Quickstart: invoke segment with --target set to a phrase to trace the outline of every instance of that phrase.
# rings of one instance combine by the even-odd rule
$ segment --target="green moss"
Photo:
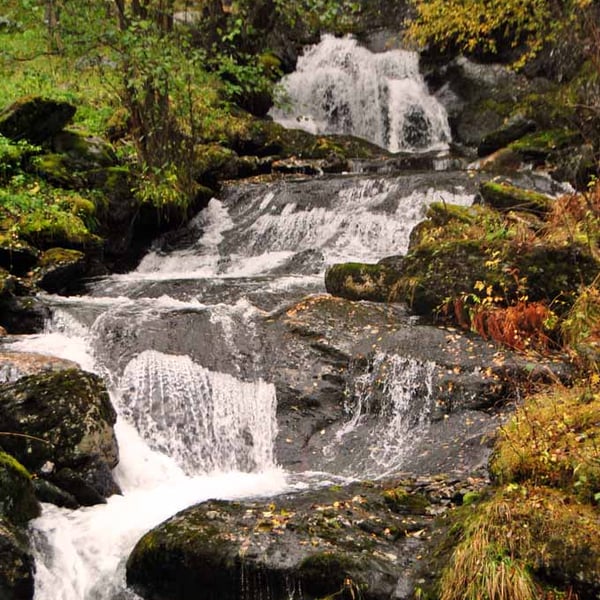
[[[38,263],[39,267],[49,267],[64,264],[70,264],[81,260],[86,256],[81,252],[76,250],[72,250],[61,248],[51,248],[43,253]]]
[[[426,510],[431,504],[426,497],[420,494],[408,491],[402,487],[398,487],[383,491],[383,497],[387,505],[392,511],[403,514],[405,513],[412,514],[425,514]]]
[[[42,248],[58,246],[69,248],[87,248],[99,246],[101,242],[100,238],[90,233],[80,217],[69,212],[37,210],[21,217],[19,221],[19,230],[22,237],[36,246]]]
[[[4,452],[0,451],[0,517],[5,517],[15,524],[22,525],[29,520],[38,516],[40,512],[40,508],[35,496],[29,472],[14,458]],[[2,444],[2,438],[9,434],[0,434],[0,444]]]
[[[552,199],[542,194],[503,183],[491,182],[486,182],[481,185],[480,192],[485,202],[489,205],[498,210],[503,211],[515,210],[543,214],[547,213],[552,203]]]

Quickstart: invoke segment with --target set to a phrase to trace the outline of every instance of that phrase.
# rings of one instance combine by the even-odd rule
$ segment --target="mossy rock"
[[[18,224],[21,237],[38,248],[43,250],[55,247],[59,247],[90,252],[98,252],[102,246],[102,239],[90,231],[79,216],[67,211],[54,210],[50,211],[39,209],[21,216]]]
[[[430,507],[430,503],[426,497],[420,494],[408,490],[404,487],[401,486],[388,489],[383,492],[383,498],[392,511],[402,514],[426,514],[428,507]]]
[[[581,135],[577,132],[567,129],[553,129],[528,134],[510,144],[510,149],[520,155],[523,161],[537,164],[541,164],[553,154],[567,147],[578,145],[581,143]]]
[[[328,268],[325,274],[325,285],[328,293],[333,295],[351,300],[367,300],[384,302],[389,299],[391,288],[398,278],[398,273],[387,265],[379,264],[351,263],[335,264]]]
[[[30,475],[24,467],[15,459],[4,452],[0,451],[0,518],[5,518],[16,525],[25,525],[29,520],[39,516],[41,510],[35,495]],[[8,431],[1,435],[9,435]]]
[[[105,167],[116,166],[118,161],[114,150],[110,144],[98,137],[86,135],[82,133],[74,131],[61,131],[52,138],[52,147],[55,152],[65,156],[72,168],[82,171]]]
[[[237,177],[238,169],[237,165],[238,157],[237,153],[230,149],[224,146],[216,144],[211,144],[207,145],[197,145],[195,149],[195,166],[196,178],[200,181],[209,185],[213,184],[219,180],[230,179]]]
[[[9,436],[0,439],[0,446],[18,459],[34,474],[51,480],[64,468],[71,468],[100,495],[105,497],[119,490],[109,472],[118,463],[118,450],[113,427],[116,415],[103,382],[95,375],[75,369],[66,369],[60,371],[27,376],[0,387],[0,430],[22,434],[27,437]]]
[[[25,168],[30,158],[41,151],[39,147],[32,145],[25,141],[20,141],[16,142],[0,135],[0,182],[7,182],[12,176],[17,174]]]
[[[465,240],[452,240],[419,245],[406,256],[402,263],[402,271],[389,295],[392,301],[406,302],[416,314],[432,316],[448,298],[452,298],[473,292],[476,281],[485,281],[499,289],[510,289],[514,282],[502,269],[492,269],[486,266],[495,248],[502,246],[485,244],[480,240]]]
[[[41,255],[35,275],[34,279],[36,284],[41,288],[51,293],[59,293],[64,290],[77,284],[78,280],[86,274],[86,255],[80,251],[61,248],[52,248],[47,250]]]
[[[427,528],[427,518],[423,516],[420,501],[418,514],[394,512],[383,498],[381,486],[365,483],[346,487],[334,486],[291,495],[253,501],[209,501],[184,510],[144,535],[136,545],[127,562],[127,583],[145,597],[179,600],[236,600],[242,588],[249,597],[261,594],[273,598],[287,598],[302,590],[299,597],[311,599],[333,597],[348,600],[359,597],[368,600],[379,600],[392,597],[399,578],[412,572],[406,567],[416,562],[414,549],[421,544],[419,540],[407,540],[408,522],[414,527]],[[404,541],[413,548],[404,547]]]
[[[34,583],[35,565],[34,558],[30,550],[27,536],[23,530],[13,525],[5,519],[0,518],[0,597],[4,600],[32,600],[34,593]]]
[[[61,154],[55,153],[47,153],[35,157],[32,162],[32,167],[36,174],[53,185],[69,189],[74,189],[81,188],[84,184],[83,178],[74,170],[72,165],[68,158]]]
[[[536,122],[523,116],[525,115],[518,114],[513,116],[505,123],[500,128],[485,135],[480,142],[477,149],[478,156],[482,157],[490,154],[503,147],[536,130]]]
[[[76,111],[76,107],[68,103],[45,98],[28,96],[18,100],[0,112],[0,134],[13,140],[26,140],[34,144],[40,144],[46,141],[59,132],[70,122]]]
[[[553,201],[550,197],[540,193],[516,187],[506,183],[489,181],[482,184],[480,188],[480,193],[485,203],[490,206],[500,211],[520,211],[529,212],[542,215],[547,213]]]

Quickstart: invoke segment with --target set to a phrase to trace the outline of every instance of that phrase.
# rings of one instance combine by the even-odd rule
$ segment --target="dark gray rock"
[[[87,262],[85,254],[77,250],[71,250],[60,248],[52,248],[45,251],[40,258],[39,267],[36,271],[34,279],[36,284],[42,289],[50,293],[63,293],[76,286],[78,281],[86,274],[87,268]]]
[[[31,519],[38,517],[41,511],[35,495],[31,477],[24,467],[10,455],[0,451],[0,518],[6,519],[16,525],[23,526]],[[9,434],[5,431],[3,437]]]
[[[483,137],[478,146],[477,151],[479,157],[486,156],[498,150],[534,131],[537,127],[535,121],[527,118],[522,115],[518,114],[512,117],[498,129],[489,133]]]
[[[414,586],[414,574],[422,553],[426,551],[428,533],[443,496],[455,494],[444,485],[432,486],[431,482],[397,481],[381,485],[357,484],[342,488],[335,487],[257,501],[234,502],[210,501],[183,511],[148,533],[138,542],[127,563],[127,582],[145,598],[168,600],[231,600],[263,594],[274,600],[283,600],[291,597],[308,600],[333,596],[348,599],[359,597],[368,600],[409,598]]]
[[[70,104],[40,97],[25,97],[18,100],[0,112],[0,134],[13,140],[26,140],[35,144],[40,144],[48,140],[59,132],[70,122],[76,111],[76,107]]]
[[[33,473],[50,481],[76,497],[81,504],[90,504],[92,496],[85,484],[95,492],[97,501],[120,490],[110,475],[110,469],[118,463],[118,450],[113,428],[116,416],[103,383],[97,376],[75,369],[25,376],[15,382],[0,386],[0,430],[16,433],[23,436],[10,436],[0,439],[0,446],[18,459]],[[81,481],[79,485],[65,485],[67,481],[73,482],[72,471]],[[62,469],[69,469],[66,477]]]

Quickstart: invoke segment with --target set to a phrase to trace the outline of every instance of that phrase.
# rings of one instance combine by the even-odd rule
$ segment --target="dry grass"
[[[496,478],[503,483],[528,481],[535,485],[543,485],[562,488],[575,494],[579,499],[589,502],[597,501],[600,490],[600,394],[583,387],[568,389],[558,386],[547,392],[528,399],[523,407],[518,409],[510,422],[501,431],[491,465],[491,469]]]
[[[498,491],[494,497],[478,506],[463,522],[458,544],[440,582],[440,600],[549,600],[555,598],[578,598],[574,586],[597,581],[600,574],[600,515],[593,507],[573,503],[569,497],[561,492],[544,488],[526,488],[514,484]],[[555,579],[550,586],[548,580],[558,572],[562,573],[562,581]]]

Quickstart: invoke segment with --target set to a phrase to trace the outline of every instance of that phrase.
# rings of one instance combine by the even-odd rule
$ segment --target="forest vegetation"
[[[0,15],[0,108],[26,97],[43,97],[78,107],[69,130],[82,137],[110,140],[111,160],[126,172],[134,199],[159,214],[158,221],[180,223],[213,181],[202,177],[216,164],[227,160],[229,147],[249,136],[269,108],[277,81],[290,65],[266,44],[265,29],[277,29],[298,39],[313,39],[322,31],[351,32],[366,10],[364,2],[344,0],[255,1],[99,0],[6,0]],[[578,568],[600,573],[599,518],[600,492],[600,275],[562,293],[552,302],[531,302],[530,282],[511,273],[516,284],[509,295],[493,281],[478,280],[473,288],[447,298],[431,318],[484,335],[519,351],[569,360],[574,370],[573,385],[531,386],[530,394],[499,433],[491,465],[494,483],[487,492],[472,499],[451,518],[447,541],[453,555],[434,588],[417,591],[421,598],[511,600],[542,598],[576,600]],[[410,0],[413,15],[406,34],[411,43],[438,55],[464,53],[482,61],[501,60],[526,73],[546,51],[571,52],[582,57],[574,75],[554,94],[556,122],[573,130],[591,147],[597,171],[600,154],[600,10],[595,0]],[[65,238],[76,251],[100,247],[106,230],[108,200],[105,191],[72,179],[68,167],[48,163],[48,156],[34,140],[15,140],[0,135],[0,246],[49,248]],[[581,244],[595,260],[600,260],[600,183],[592,173],[580,190],[561,199],[549,213],[525,223],[514,215],[458,214],[451,218],[441,209],[427,234],[429,243],[442,243],[449,238],[491,240],[521,248],[551,241],[558,245]],[[558,564],[568,579],[550,583]],[[196,27],[187,27],[185,15],[200,15]],[[538,98],[531,98],[528,110],[538,110]]]

